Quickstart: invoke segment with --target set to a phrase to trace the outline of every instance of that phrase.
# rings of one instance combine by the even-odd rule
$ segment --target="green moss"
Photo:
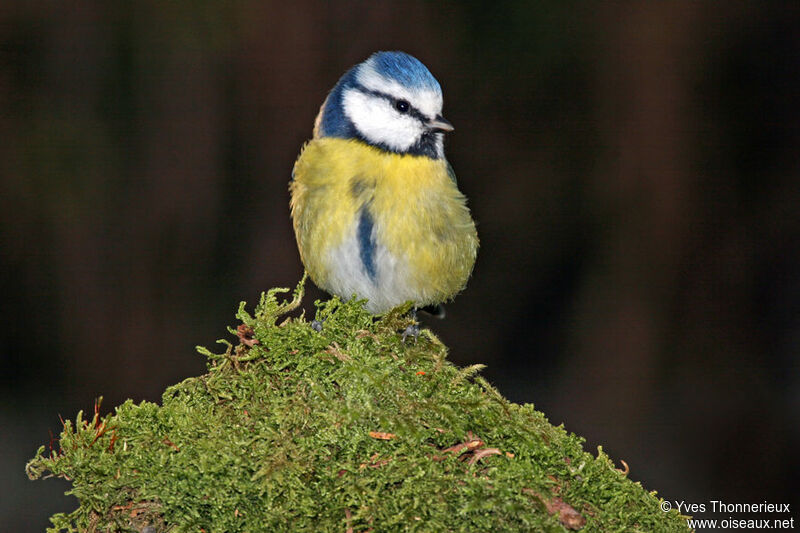
[[[416,342],[402,342],[399,334],[410,322],[401,308],[375,319],[356,302],[341,303],[337,298],[317,305],[317,319],[324,322],[319,333],[303,318],[281,318],[300,305],[302,282],[289,302],[277,300],[288,289],[276,289],[263,296],[252,317],[240,306],[237,346],[226,341],[224,354],[198,348],[208,359],[208,373],[167,388],[161,404],[125,402],[110,415],[87,420],[79,413],[75,422],[66,421],[56,451],[41,447],[26,469],[32,480],[49,473],[70,480],[81,507],[69,514],[54,515],[52,531],[139,531],[149,524],[157,531],[191,532],[324,531],[562,531],[568,526],[588,531],[686,531],[686,519],[675,512],[662,513],[658,498],[630,480],[599,449],[596,457],[582,450],[582,439],[550,424],[533,406],[509,403],[477,373],[481,367],[458,368],[445,360],[446,347],[426,329]]]

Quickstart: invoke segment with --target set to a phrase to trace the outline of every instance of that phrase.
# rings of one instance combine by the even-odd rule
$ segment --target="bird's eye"
[[[406,113],[410,110],[410,106],[409,102],[403,99],[399,99],[401,100],[396,100],[394,104],[395,109],[401,113]]]

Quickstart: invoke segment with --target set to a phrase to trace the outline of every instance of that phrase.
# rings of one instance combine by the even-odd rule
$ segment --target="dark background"
[[[327,92],[345,70],[378,49],[400,49],[418,56],[440,81],[445,92],[445,115],[457,127],[446,147],[478,224],[482,246],[469,288],[449,306],[446,320],[428,323],[451,348],[450,359],[459,364],[488,363],[484,375],[514,402],[532,402],[551,418],[632,467],[630,477],[673,501],[788,502],[796,495],[800,441],[800,75],[800,9],[797,3],[745,2],[536,3],[430,2],[61,2],[6,0],[0,8],[0,440],[0,528],[6,531],[43,531],[50,513],[74,509],[65,480],[27,481],[24,463],[60,429],[59,414],[71,419],[101,394],[107,410],[129,398],[158,401],[164,388],[206,368],[194,348],[225,336],[239,300],[255,303],[262,289],[295,285],[303,272],[290,228],[287,185],[292,165]]]

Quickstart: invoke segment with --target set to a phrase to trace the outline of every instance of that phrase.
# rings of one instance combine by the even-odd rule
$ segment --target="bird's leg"
[[[417,320],[417,308],[416,306],[411,309],[410,313],[410,317],[414,322],[403,331],[402,338],[403,343],[405,344],[406,338],[410,336],[414,338],[415,344],[420,333],[420,329]]]

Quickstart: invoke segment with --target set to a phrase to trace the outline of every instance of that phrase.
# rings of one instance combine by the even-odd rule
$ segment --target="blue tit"
[[[327,96],[316,119],[312,138],[303,148],[295,164],[290,185],[292,219],[301,259],[313,282],[323,290],[348,300],[352,296],[367,300],[366,309],[378,314],[410,301],[418,308],[448,301],[463,289],[474,267],[478,246],[477,231],[463,194],[458,190],[454,172],[444,156],[443,135],[455,129],[442,115],[443,98],[440,84],[419,60],[403,52],[377,52],[345,73]]]

